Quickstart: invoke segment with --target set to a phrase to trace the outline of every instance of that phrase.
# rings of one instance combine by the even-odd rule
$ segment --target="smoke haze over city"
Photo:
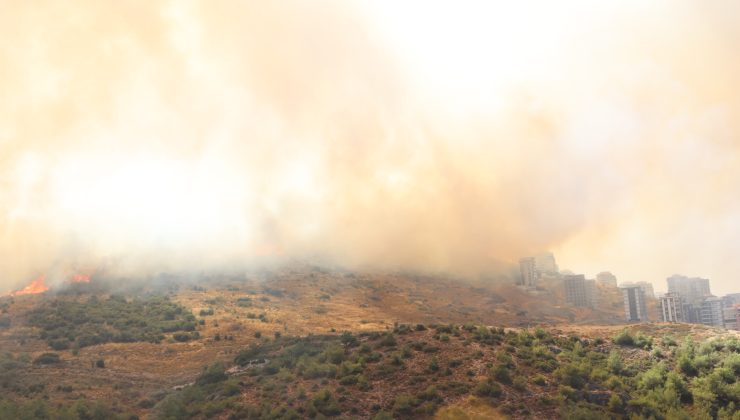
[[[591,276],[606,269],[625,281],[650,281],[662,289],[669,274],[679,273],[710,278],[714,294],[736,292],[740,238],[740,34],[738,2],[516,2],[463,2],[453,7],[439,2],[299,1],[273,2],[165,1],[4,3],[0,15],[0,292],[28,283],[31,279],[55,269],[111,267],[126,274],[192,269],[203,271],[239,267],[279,257],[349,266],[447,272],[470,277],[506,269],[522,256],[553,250],[561,267]]]

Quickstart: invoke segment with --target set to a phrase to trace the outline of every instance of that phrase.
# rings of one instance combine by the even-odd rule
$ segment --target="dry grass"
[[[565,307],[557,297],[558,292],[533,295],[513,286],[473,285],[437,277],[394,274],[329,273],[318,270],[287,270],[270,274],[268,279],[249,279],[241,281],[217,281],[203,289],[182,286],[172,299],[199,314],[200,309],[214,308],[214,315],[205,317],[205,325],[198,327],[201,339],[186,343],[164,342],[160,344],[142,343],[111,343],[83,348],[75,356],[71,350],[59,352],[64,363],[56,366],[28,366],[19,380],[25,387],[39,382],[45,384],[45,393],[52,402],[63,402],[78,398],[101,399],[133,408],[141,416],[148,411],[137,405],[143,400],[157,400],[164,390],[193,381],[205,365],[218,361],[231,362],[238,351],[255,342],[271,337],[276,333],[299,336],[345,332],[380,331],[391,329],[395,323],[458,323],[473,322],[489,325],[523,326],[541,324],[558,324],[563,334],[611,337],[621,326],[568,326],[567,319],[577,317],[594,322],[614,322],[615,310],[600,312]],[[0,348],[17,356],[26,353],[32,358],[48,349],[46,343],[38,338],[37,332],[26,326],[24,314],[45,297],[27,296],[15,299],[9,310],[12,327],[0,331]],[[236,305],[239,298],[251,298],[253,307],[243,307]],[[474,412],[472,403],[447,411],[448,418],[466,407]],[[104,359],[106,367],[102,369],[92,366],[97,359]],[[265,315],[267,322],[250,318],[249,313]],[[439,354],[440,361],[454,355]],[[262,339],[254,337],[257,332],[261,333]]]

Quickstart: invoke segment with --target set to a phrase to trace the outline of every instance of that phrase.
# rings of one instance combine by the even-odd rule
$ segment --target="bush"
[[[608,401],[607,406],[610,411],[617,413],[621,413],[623,410],[623,402],[621,398],[616,394],[611,394],[611,395]]]
[[[105,363],[104,359],[98,359],[95,364],[97,368],[105,368]]]
[[[518,376],[514,378],[513,383],[513,387],[518,390],[523,391],[527,390],[527,381],[524,377],[520,376]]]
[[[634,346],[635,342],[634,338],[626,328],[620,332],[615,336],[613,340],[615,344],[626,346]]]
[[[678,370],[684,374],[688,376],[697,376],[698,372],[693,360],[689,355],[684,353],[680,355],[677,364]]]
[[[643,348],[648,350],[652,348],[653,342],[653,341],[652,337],[643,335],[644,334],[638,333],[636,337],[635,338],[635,347]]]
[[[498,352],[496,356],[496,360],[502,365],[508,368],[514,368],[514,363],[512,357],[508,353],[502,352]]]
[[[652,368],[646,371],[640,376],[639,385],[641,388],[648,389],[653,389],[663,384],[664,382],[664,375],[665,371],[662,365],[657,365]]]
[[[383,335],[383,337],[380,342],[380,345],[386,347],[392,347],[397,345],[397,343],[395,338],[392,333],[387,333]]]
[[[418,394],[418,399],[425,401],[436,401],[441,399],[439,395],[436,387],[432,385],[431,385],[426,388],[426,390]]]
[[[217,383],[225,380],[228,378],[225,372],[225,367],[222,362],[218,362],[204,369],[203,373],[196,379],[196,385],[204,385]]]
[[[110,342],[159,342],[164,338],[163,333],[183,331],[195,331],[196,319],[186,308],[161,297],[128,301],[120,296],[112,295],[107,299],[100,299],[94,296],[85,301],[74,300],[62,295],[45,302],[36,309],[29,313],[29,323],[41,330],[40,337],[55,349],[62,350],[66,342],[68,346],[78,348]],[[69,339],[76,336],[76,340]]]
[[[357,375],[348,375],[340,378],[339,383],[342,385],[353,385],[357,383],[358,379]]]
[[[65,338],[64,339],[54,340],[52,340],[48,343],[50,347],[54,350],[59,351],[69,349],[70,345],[69,341]]]
[[[665,389],[669,392],[673,392],[679,399],[683,403],[688,403],[692,402],[692,395],[689,389],[687,384],[680,375],[675,372],[669,372],[666,377]]]
[[[494,367],[491,372],[492,377],[498,381],[502,383],[507,383],[505,384],[511,383],[511,378],[509,369],[504,365],[499,364]]]
[[[488,379],[478,383],[473,389],[473,393],[477,396],[482,397],[491,397],[496,398],[502,395],[502,389],[500,385],[492,380]]]
[[[584,364],[569,363],[562,365],[556,370],[556,374],[563,384],[576,389],[580,389],[584,387],[588,380],[589,374],[590,373],[588,367]]]
[[[332,393],[328,389],[324,389],[317,393],[314,397],[311,402],[312,408],[316,411],[326,416],[335,416],[341,414],[341,410],[342,411]]]
[[[544,386],[547,384],[547,380],[546,379],[543,375],[539,374],[532,379],[533,384],[534,383],[540,386]]]
[[[411,415],[413,412],[414,407],[415,407],[420,403],[417,399],[411,396],[405,395],[400,395],[395,398],[392,410],[394,415],[403,417]]]
[[[44,353],[37,357],[33,362],[35,364],[53,364],[60,363],[60,359],[59,354],[55,353],[53,353],[47,352],[49,353]]]
[[[428,367],[428,371],[431,372],[435,372],[439,371],[439,363],[437,358],[435,357],[433,357],[430,362]]]
[[[340,342],[346,347],[353,347],[357,346],[359,342],[357,338],[349,332],[345,332],[341,335]]]
[[[236,305],[240,307],[251,307],[253,306],[253,302],[251,298],[240,298],[236,300]]]
[[[620,374],[623,369],[623,364],[621,356],[618,351],[612,350],[609,355],[607,362],[607,366],[610,371],[615,374]]]

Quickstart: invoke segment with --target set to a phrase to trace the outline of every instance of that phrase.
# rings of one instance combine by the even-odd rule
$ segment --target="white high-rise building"
[[[705,325],[724,328],[724,317],[722,300],[717,297],[707,297],[702,303],[700,311],[700,322]]]
[[[655,298],[654,290],[652,283],[644,281],[640,281],[638,282],[632,282],[622,283],[621,287],[633,287],[635,286],[640,288],[643,292],[646,298]]]
[[[668,278],[667,277],[668,292],[677,294],[684,299],[685,303],[690,304],[696,307],[700,306],[704,298],[711,295],[709,280],[701,278],[692,278],[680,275],[674,275]]]
[[[683,300],[676,294],[668,293],[660,297],[661,314],[663,322],[686,322],[683,311]]]
[[[610,272],[601,272],[596,275],[596,279],[599,283],[616,287],[617,285],[617,279],[615,275]]]
[[[536,287],[538,276],[535,259],[534,257],[526,257],[519,260],[520,267],[520,273],[521,275],[520,284],[532,288]]]
[[[648,320],[644,291],[640,286],[634,285],[627,286],[627,285],[620,286],[623,294],[626,320],[630,322],[643,322]]]
[[[740,303],[732,306],[725,306],[723,310],[724,326],[726,329],[735,330],[740,330]]]
[[[586,280],[584,275],[577,275],[571,274],[563,276],[563,284],[565,292],[566,302],[573,306],[582,307],[593,307],[595,299],[595,280]]]
[[[557,263],[552,253],[543,253],[535,256],[535,266],[539,274],[546,274],[555,275],[559,272]]]

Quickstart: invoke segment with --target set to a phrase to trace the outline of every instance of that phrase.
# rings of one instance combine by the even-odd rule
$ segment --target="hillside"
[[[662,381],[675,369],[677,359],[688,353],[700,364],[696,374],[681,378],[701,402],[704,384],[717,369],[731,368],[737,349],[730,334],[699,327],[650,324],[632,327],[633,333],[653,337],[652,345],[620,346],[611,341],[624,327],[604,324],[614,321],[614,313],[564,307],[557,297],[529,293],[510,285],[475,286],[438,277],[403,274],[374,274],[302,269],[263,273],[252,277],[222,277],[196,283],[180,282],[153,290],[141,287],[107,293],[103,283],[58,294],[48,293],[2,300],[7,325],[1,329],[3,410],[33,412],[27,403],[49,410],[77,409],[144,418],[215,417],[272,418],[306,416],[456,418],[474,412],[518,418],[563,416],[575,409],[619,417],[644,410],[636,403],[646,390],[640,385],[643,373],[660,365]],[[715,358],[705,362],[706,348],[685,341],[686,337],[698,344],[710,339],[724,340]],[[617,372],[605,368],[613,351],[619,354],[626,370]],[[564,365],[573,366],[580,379],[563,388]],[[730,401],[709,402],[716,414],[727,410]],[[703,409],[693,402],[678,407],[694,415]],[[614,394],[621,400],[620,407],[607,405]],[[585,319],[577,325],[566,321],[575,317]],[[730,396],[738,385],[728,383]],[[620,385],[609,379],[617,374]]]

